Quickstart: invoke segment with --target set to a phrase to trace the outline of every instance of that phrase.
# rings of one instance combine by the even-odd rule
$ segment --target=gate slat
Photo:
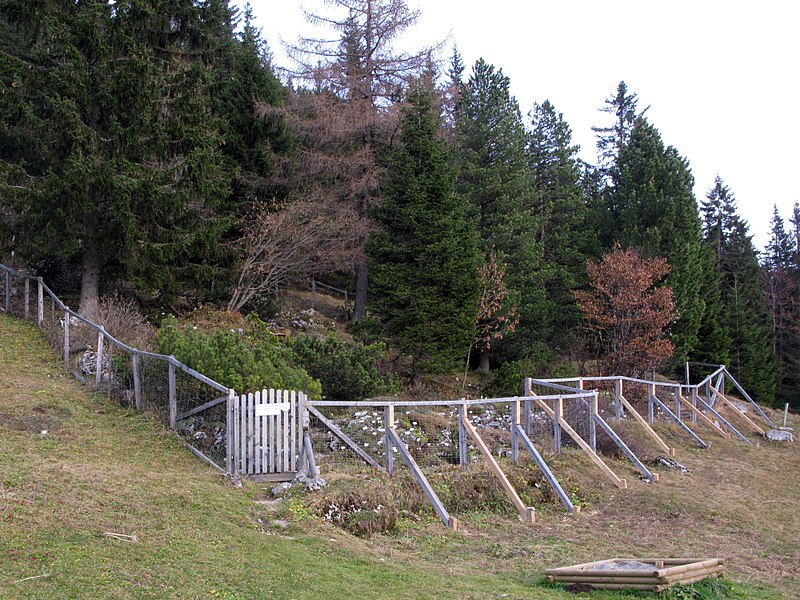
[[[261,424],[262,418],[255,416],[255,412],[254,413],[254,458],[253,473],[261,473],[262,465],[261,457],[262,437]],[[256,390],[254,400],[254,411],[255,411],[255,406],[261,405],[261,392]]]
[[[254,465],[254,408],[253,403],[254,397],[252,393],[248,393],[247,402],[247,449],[248,473],[252,474],[254,471],[253,467]]]
[[[239,437],[239,450],[240,454],[239,458],[240,466],[240,473],[247,474],[246,465],[246,424],[247,420],[246,415],[247,411],[246,394],[242,394],[239,400],[239,409],[240,418],[237,423],[240,434]]]
[[[290,425],[291,429],[290,433],[291,441],[291,446],[290,467],[291,471],[297,471],[296,462],[296,428],[297,400],[296,395],[293,391],[290,412]]]
[[[269,451],[269,472],[274,474],[275,470],[274,438],[274,416],[268,416],[269,428],[269,439],[268,443]],[[274,404],[276,399],[274,389],[270,389],[270,403]]]
[[[283,470],[285,471],[289,471],[289,411],[282,412],[282,446],[283,454],[282,452]],[[284,401],[292,402],[294,398],[294,391],[291,392],[285,391]]]
[[[241,434],[240,411],[240,400],[239,396],[235,396],[233,404],[233,446],[232,451],[234,454],[234,471],[241,473],[241,463],[240,440]]]
[[[260,449],[260,459],[261,467],[259,473],[263,473],[267,472],[268,464],[268,441],[267,436],[268,418],[263,416],[259,418],[261,426]],[[268,390],[264,388],[261,392],[261,403],[266,405],[268,398]]]

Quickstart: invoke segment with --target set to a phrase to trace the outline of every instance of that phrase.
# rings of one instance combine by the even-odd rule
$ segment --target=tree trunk
[[[486,372],[490,372],[490,363],[488,351],[482,350],[479,356],[479,370]]]
[[[101,268],[101,262],[98,250],[94,243],[89,242],[85,245],[82,261],[82,272],[80,302],[78,312],[86,318],[93,319],[96,315],[98,303]]]
[[[368,270],[366,261],[363,261],[358,265],[357,274],[356,293],[354,303],[353,321],[358,322],[366,318],[367,291],[368,283]]]

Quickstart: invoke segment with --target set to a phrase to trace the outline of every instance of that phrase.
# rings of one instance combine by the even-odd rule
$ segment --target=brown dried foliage
[[[670,286],[656,286],[671,269],[664,258],[644,258],[635,247],[622,250],[618,242],[610,253],[605,254],[600,262],[587,261],[587,270],[591,280],[591,291],[574,291],[574,296],[591,330],[595,333],[601,354],[600,363],[608,374],[629,374],[635,377],[641,375],[672,355],[674,348],[672,342],[666,338],[666,330],[675,320],[675,305]]]

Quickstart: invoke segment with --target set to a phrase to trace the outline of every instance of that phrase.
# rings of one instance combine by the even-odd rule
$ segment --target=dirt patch
[[[4,428],[15,431],[22,431],[41,435],[53,433],[61,428],[65,420],[69,419],[72,415],[70,410],[66,408],[53,405],[39,404],[32,407],[30,414],[18,415],[0,412],[0,428]]]

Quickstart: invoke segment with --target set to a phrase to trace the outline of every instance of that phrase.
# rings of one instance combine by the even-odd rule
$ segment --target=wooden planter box
[[[720,577],[724,575],[724,559],[720,558],[703,559],[699,558],[661,558],[655,559],[614,558],[605,560],[546,570],[547,580],[552,582],[582,584],[601,589],[630,589],[657,592],[662,591],[676,584],[689,584],[711,577]],[[637,568],[631,568],[630,563],[641,563]]]

